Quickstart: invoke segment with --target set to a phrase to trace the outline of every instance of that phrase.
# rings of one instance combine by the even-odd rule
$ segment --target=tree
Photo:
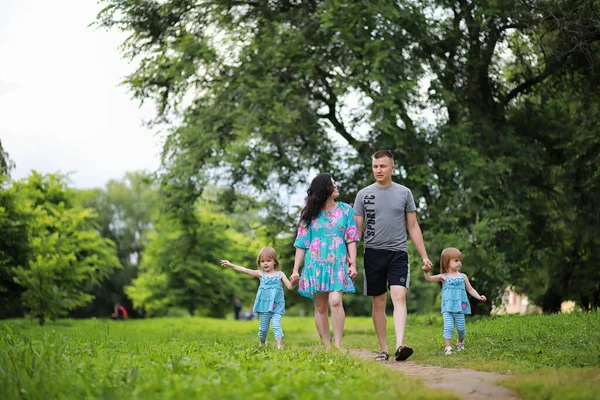
[[[220,260],[227,258],[252,268],[255,263],[260,244],[256,237],[261,236],[260,229],[247,217],[253,213],[246,210],[241,218],[221,212],[218,205],[214,204],[208,193],[196,204],[193,221],[182,222],[168,214],[161,216],[156,223],[156,230],[150,234],[147,249],[140,265],[140,273],[131,286],[126,288],[126,292],[132,299],[136,308],[143,309],[150,315],[160,315],[165,313],[171,308],[183,308],[191,315],[198,313],[215,317],[223,317],[232,307],[234,295],[239,297],[247,304],[251,303],[258,284],[256,280],[234,274],[220,266]]]
[[[225,172],[226,180],[266,192],[271,184],[293,185],[304,180],[310,170],[332,171],[347,188],[349,197],[368,180],[364,168],[375,148],[395,149],[399,160],[399,178],[411,188],[420,205],[421,225],[429,242],[448,234],[461,239],[462,248],[476,258],[478,287],[490,289],[489,296],[499,298],[509,275],[518,280],[526,264],[537,261],[528,250],[529,211],[540,198],[528,197],[527,184],[543,192],[534,174],[520,173],[537,161],[543,161],[544,143],[535,141],[511,112],[538,88],[569,76],[580,75],[594,88],[599,81],[596,70],[600,32],[597,1],[511,0],[479,2],[467,0],[395,1],[352,1],[260,2],[176,0],[106,0],[97,22],[103,27],[123,29],[131,34],[124,47],[126,56],[140,60],[140,68],[125,80],[137,98],[157,101],[157,122],[171,122],[175,114],[183,119],[168,137],[164,150],[164,188],[180,208],[198,198],[211,167]],[[427,109],[436,114],[427,121],[422,118]],[[512,268],[510,275],[499,268]],[[528,153],[541,158],[528,159]]]
[[[41,324],[45,324],[47,318],[54,318],[65,315],[69,311],[88,303],[94,298],[83,290],[88,283],[97,284],[114,269],[120,267],[112,242],[100,236],[93,226],[94,212],[77,204],[76,192],[68,187],[64,176],[52,174],[44,175],[34,172],[30,177],[14,184],[14,191],[28,219],[27,230],[31,255],[26,265],[18,265],[13,269],[14,281],[24,289],[21,297],[22,303]]]
[[[101,286],[95,286],[91,292],[95,296],[94,301],[84,308],[75,310],[72,315],[81,316],[103,316],[113,309],[113,304],[120,303],[130,310],[134,308],[130,298],[125,293],[124,288],[130,284],[137,275],[139,267],[147,241],[147,234],[152,229],[157,211],[158,190],[151,174],[144,171],[126,173],[125,177],[121,180],[110,180],[104,189],[87,190],[82,193],[84,206],[95,210],[96,214],[95,220],[101,236],[109,239],[115,243],[120,263],[123,267],[114,271],[102,281]]]
[[[2,232],[2,239],[0,243],[0,318],[12,318],[24,316],[24,308],[19,301],[24,289],[13,281],[13,268],[17,266],[27,266],[31,255],[31,247],[28,238],[27,226],[28,222],[27,215],[19,204],[15,191],[7,187],[6,178],[0,176],[0,232]]]
[[[4,149],[0,140],[0,176],[8,176],[10,175],[10,171],[14,166],[14,165],[10,159],[8,154]]]

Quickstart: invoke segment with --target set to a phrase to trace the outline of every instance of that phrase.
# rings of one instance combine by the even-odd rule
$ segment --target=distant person
[[[458,340],[456,346],[456,351],[461,351],[465,349],[464,340],[466,335],[465,314],[471,314],[470,304],[467,296],[467,292],[476,299],[485,302],[488,298],[479,294],[471,285],[468,278],[465,274],[459,272],[462,266],[462,254],[457,248],[445,248],[441,254],[440,269],[440,274],[436,275],[430,276],[429,272],[432,267],[425,264],[422,268],[425,278],[428,282],[442,282],[442,292],[441,311],[444,323],[444,328],[443,335],[445,346],[445,355],[452,355],[452,348],[451,343],[453,331],[455,326],[458,334]]]
[[[234,316],[235,320],[240,320],[240,312],[241,312],[243,308],[243,304],[239,298],[239,297],[236,296],[234,299]]]
[[[372,171],[376,182],[358,192],[354,205],[355,218],[358,226],[359,236],[364,236],[364,255],[365,295],[372,297],[372,318],[380,349],[375,359],[379,361],[388,360],[389,356],[386,335],[387,316],[385,312],[388,288],[391,294],[391,298],[394,309],[393,318],[396,340],[394,357],[396,361],[404,361],[413,354],[413,350],[404,343],[407,315],[406,295],[409,287],[410,273],[408,255],[407,232],[425,264],[431,266],[425,247],[421,230],[417,220],[415,202],[411,191],[406,187],[392,181],[392,175],[395,168],[393,152],[379,149],[372,157]]]
[[[295,244],[296,249],[294,266],[291,280],[294,284],[299,281],[299,294],[314,300],[316,328],[323,344],[329,348],[331,344],[328,315],[328,307],[331,311],[334,343],[337,348],[341,348],[345,319],[345,312],[343,306],[343,293],[355,293],[355,288],[353,280],[356,276],[356,254],[358,235],[352,207],[345,203],[335,201],[340,194],[337,185],[330,174],[324,172],[313,179],[307,192],[306,202],[301,214]],[[299,276],[299,268],[304,265],[301,276]]]
[[[227,260],[222,260],[221,265],[260,279],[260,285],[257,292],[256,299],[254,304],[253,311],[259,315],[260,324],[258,333],[260,346],[266,346],[266,342],[269,326],[272,320],[272,328],[277,345],[277,349],[283,349],[283,332],[281,326],[282,317],[285,312],[285,301],[282,281],[289,290],[293,290],[293,286],[284,273],[280,271],[280,263],[277,257],[276,251],[271,247],[263,247],[260,251],[257,258],[257,264],[258,270],[253,270],[233,264]]]
[[[111,318],[114,320],[122,319],[124,320],[128,318],[128,314],[126,308],[120,304],[115,304],[113,313],[111,314]]]

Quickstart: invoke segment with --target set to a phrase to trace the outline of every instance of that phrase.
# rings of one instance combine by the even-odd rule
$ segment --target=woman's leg
[[[259,339],[261,345],[265,345],[269,327],[270,322],[273,315],[273,313],[271,312],[265,312],[263,313],[259,313],[259,321],[260,321],[258,333]]]
[[[330,339],[329,329],[328,310],[328,301],[329,293],[319,292],[315,294],[314,298],[315,310],[315,324],[320,337],[324,345],[327,347],[331,346]]]
[[[278,313],[274,313],[272,319],[272,327],[275,339],[276,339],[277,345],[278,348],[282,348],[282,341],[284,336],[283,333],[281,326],[282,317],[283,315]]]
[[[342,343],[343,333],[345,322],[345,312],[343,306],[343,292],[339,291],[329,292],[329,305],[331,310],[332,324],[334,335],[334,343],[337,348],[341,348]]]

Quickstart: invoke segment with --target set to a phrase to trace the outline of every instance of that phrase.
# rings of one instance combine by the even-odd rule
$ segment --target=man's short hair
[[[387,157],[394,161],[394,155],[391,151],[387,150],[379,150],[375,152],[372,157],[374,159],[379,159],[385,157]]]

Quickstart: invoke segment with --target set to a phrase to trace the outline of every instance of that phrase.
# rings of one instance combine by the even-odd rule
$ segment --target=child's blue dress
[[[460,277],[448,278],[447,274],[443,274],[446,279],[442,286],[442,292],[441,313],[447,312],[452,313],[471,314],[471,310],[469,301],[467,295],[464,278],[464,274],[460,274]]]
[[[285,314],[285,301],[281,277],[281,272],[280,272],[274,276],[267,276],[263,270],[262,272],[262,277],[260,281],[260,285],[258,289],[253,309],[254,313],[260,313],[271,312],[279,314]]]

